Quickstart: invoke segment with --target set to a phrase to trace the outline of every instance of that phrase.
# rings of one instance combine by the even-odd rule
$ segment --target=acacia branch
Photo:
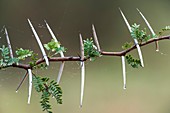
[[[81,59],[81,57],[74,56],[71,56],[67,57],[55,57],[49,58],[47,59],[51,62],[55,62],[68,61],[85,61],[90,58],[87,58]],[[126,50],[125,50],[118,52],[110,52],[102,51],[102,50],[100,51],[101,55],[106,56],[124,56],[128,53],[137,48],[136,47],[134,44],[132,47]],[[144,43],[139,44],[141,47],[144,46],[148,45],[154,42],[164,40],[168,40],[170,39],[170,35],[168,36],[164,36],[159,38],[155,38],[151,39]],[[13,64],[12,67],[15,67],[27,70],[28,69],[32,69],[32,67],[28,64],[24,64],[21,63],[17,64]],[[46,61],[42,58],[40,58],[36,63],[36,65],[38,65],[45,62]],[[9,67],[11,67],[10,65]]]

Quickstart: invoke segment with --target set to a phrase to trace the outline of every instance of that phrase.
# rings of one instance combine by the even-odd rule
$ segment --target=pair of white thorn
[[[80,101],[80,107],[82,107],[83,101],[84,91],[85,77],[85,64],[83,60],[84,60],[84,46],[82,38],[82,36],[83,35],[79,34],[80,40],[80,44],[81,58],[82,61],[80,62],[81,70],[81,86]],[[92,29],[93,33],[94,41],[97,47],[97,50],[100,51],[100,47],[97,36],[94,25],[92,23]]]
[[[125,56],[122,56],[122,63],[123,77],[123,85],[124,83],[123,88],[126,89],[126,76],[125,61]],[[142,68],[143,66],[144,68],[144,64],[141,50],[139,45],[137,39],[134,39],[134,41],[135,45],[136,45],[140,60]],[[154,31],[147,20],[144,16],[140,11],[138,8],[137,10],[144,20],[152,34],[153,37],[157,36],[156,35]],[[127,26],[130,33],[132,32],[131,27],[128,22],[125,16],[120,8],[119,9],[121,14]],[[157,41],[156,44],[156,51],[159,51],[159,46]]]
[[[43,56],[45,60],[47,66],[49,66],[49,60],[48,59],[45,51],[38,35],[30,20],[28,18],[28,22],[34,35],[41,50]],[[28,69],[29,79],[29,92],[28,101],[28,105],[30,102],[32,88],[32,74],[31,69]],[[61,62],[63,63],[60,65],[59,73],[58,74],[57,83],[59,84],[62,74],[64,67],[65,62]],[[50,27],[46,21],[44,21],[47,27],[47,28],[49,31],[51,35],[55,42],[59,42],[58,41]],[[62,57],[64,57],[64,54],[61,50],[60,55]],[[57,46],[60,47],[60,45]]]
[[[64,61],[63,61],[60,66],[59,72],[58,75],[57,82],[59,85],[60,81],[63,71],[65,63]],[[49,32],[56,43],[58,42],[58,41],[52,30],[46,21],[47,20],[44,20],[45,24],[46,24],[47,28],[49,31]],[[61,50],[60,55],[62,57],[64,57],[64,54]],[[60,47],[59,43],[58,46],[59,47]]]

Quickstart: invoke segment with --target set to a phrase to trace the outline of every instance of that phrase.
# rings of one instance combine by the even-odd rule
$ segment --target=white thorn
[[[80,62],[81,70],[81,88],[80,101],[80,107],[82,107],[83,101],[84,91],[85,77],[85,66],[84,61],[82,61]],[[84,46],[81,34],[79,34],[80,40],[80,46],[81,56],[81,60],[85,59],[84,58]]]
[[[153,36],[155,36],[156,35],[154,31],[149,23],[145,17],[138,8],[137,9],[139,13],[142,17],[147,25]]]
[[[28,104],[30,104],[31,95],[32,89],[32,73],[31,69],[28,69],[29,79],[29,89],[28,100]]]
[[[129,31],[130,31],[130,34],[132,32],[131,27],[126,18],[121,9],[119,8],[121,14],[127,26]]]
[[[52,30],[46,21],[47,20],[44,20],[45,24],[46,24],[47,28],[49,31],[52,37],[55,41],[55,42],[59,42],[58,41]]]
[[[139,56],[142,68],[143,66],[144,68],[144,64],[142,54],[140,47],[137,41],[137,39],[134,39],[134,40],[137,44],[136,45]]]
[[[83,101],[84,91],[85,77],[85,67],[84,62],[81,62],[81,94],[80,103],[80,107],[82,107]]]
[[[155,38],[156,34],[151,26],[145,17],[139,9],[137,7],[137,9],[139,13],[142,17],[147,25],[152,34],[152,35],[155,39],[156,37]],[[159,46],[158,41],[155,42],[156,46],[156,50],[158,53],[159,49]]]
[[[49,61],[47,57],[46,53],[41,42],[39,37],[34,28],[30,20],[28,18],[28,22],[30,26],[35,37],[40,48],[44,58],[47,66],[49,66]]]
[[[10,41],[8,33],[6,28],[5,27],[5,32],[8,45],[8,46],[10,53],[11,58],[13,58],[13,53]]]
[[[59,42],[58,41],[55,35],[50,27],[46,21],[47,20],[44,20],[45,24],[46,24],[47,28],[49,31],[51,35],[55,42]],[[64,53],[61,51],[60,53],[61,57],[64,57]],[[60,47],[60,45],[57,46]]]
[[[95,42],[99,52],[100,51],[101,51],[99,43],[97,36],[97,35],[94,25],[92,23],[92,28],[94,39]]]
[[[60,82],[61,77],[63,72],[65,62],[62,62],[60,66],[60,67],[57,80],[57,84],[61,83]]]
[[[79,34],[80,42],[80,46],[81,56],[81,60],[85,59],[84,58],[84,46],[82,36],[83,35]]]
[[[125,56],[121,56],[122,60],[122,65],[123,77],[123,89],[126,89],[126,73],[125,60]]]
[[[48,30],[55,42],[59,42],[58,41],[55,35],[52,30],[48,24],[46,20],[44,20],[44,21],[46,25]],[[60,55],[62,57],[64,57],[64,54],[61,50]],[[60,47],[60,45],[57,46]]]
[[[59,84],[63,71],[65,62],[62,62],[60,66],[60,67],[57,79],[57,84]],[[45,19],[44,21],[45,23],[49,32],[56,43],[58,43],[58,41],[55,35],[50,27],[46,21]],[[60,55],[62,57],[64,57],[64,54],[61,50]],[[60,47],[59,43],[58,46],[59,47]]]

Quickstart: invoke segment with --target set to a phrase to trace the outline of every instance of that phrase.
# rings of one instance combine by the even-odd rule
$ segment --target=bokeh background
[[[13,49],[14,50],[21,47],[33,50],[41,55],[39,48],[26,19],[30,18],[44,44],[51,40],[51,37],[43,21],[45,18],[57,36],[60,42],[68,49],[66,53],[67,56],[77,56],[79,53],[79,39],[78,34],[81,33],[84,39],[89,38],[92,36],[91,24],[95,24],[96,29],[102,50],[109,51],[122,51],[121,46],[127,41],[132,41],[126,26],[119,12],[118,8],[121,8],[131,24],[136,23],[140,24],[142,28],[147,28],[147,27],[137,11],[136,8],[140,9],[146,17],[156,32],[170,23],[170,6],[170,0],[0,0],[0,46],[7,43],[3,32],[3,25],[7,27],[10,37]],[[145,68],[133,69],[127,65],[127,89],[123,90],[121,62],[121,58],[117,57],[103,57],[99,58],[94,62],[86,62],[86,75],[85,90],[83,108],[79,108],[80,92],[80,71],[79,62],[67,62],[64,71],[61,82],[61,86],[63,90],[63,105],[57,105],[53,98],[51,99],[52,105],[52,109],[54,113],[170,113],[170,75],[170,60],[170,41],[160,41],[160,52],[155,52],[155,45],[151,44],[142,48],[145,66]],[[9,68],[6,70],[0,71],[0,113],[43,113],[43,112],[39,103],[40,95],[33,90],[33,92],[30,105],[27,104],[28,90],[28,80],[23,84],[18,93],[15,93],[15,90],[25,72],[24,70],[13,68]],[[41,76],[46,76],[56,80],[59,67],[59,63],[51,63],[51,64],[48,70],[35,70],[34,72]],[[134,56],[138,57],[136,50],[131,52]]]

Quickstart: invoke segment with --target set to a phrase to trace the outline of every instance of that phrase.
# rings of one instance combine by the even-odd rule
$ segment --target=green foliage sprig
[[[134,23],[131,28],[132,32],[131,33],[132,38],[137,39],[139,43],[145,42],[149,40],[151,37],[152,36],[148,35],[147,36],[146,29],[142,30],[140,30],[140,25],[138,25],[135,23]],[[154,35],[154,37],[155,37],[155,36]]]
[[[33,55],[33,51],[31,51],[27,49],[19,48],[21,49],[16,50],[16,55],[17,55],[19,60],[26,60],[24,59]]]
[[[83,39],[84,45],[84,54],[86,58],[90,58],[91,61],[93,61],[97,58],[95,57],[100,57],[101,55],[99,51],[98,51],[96,46],[94,44],[92,38],[84,40]]]
[[[10,55],[9,49],[7,46],[6,48],[4,44],[0,49],[2,59],[1,57],[0,62],[0,68],[4,68],[11,65],[15,63],[18,63],[19,61],[19,59],[14,57],[15,58],[11,58]]]
[[[60,43],[59,42],[55,42],[53,38],[51,41],[46,44],[44,44],[44,46],[46,49],[46,50],[50,51],[48,55],[50,57],[54,56],[55,55],[56,55],[61,52],[65,52],[66,50],[66,48],[62,47]],[[51,56],[51,51],[53,53]]]
[[[123,50],[129,49],[130,48],[134,45],[133,42],[128,42],[124,43],[124,45],[122,47]]]
[[[165,32],[170,30],[170,26],[166,26],[166,27],[161,29],[159,32],[160,37],[164,32]]]
[[[47,111],[48,113],[52,113],[51,108],[51,106],[49,102],[50,96],[55,98],[58,104],[62,104],[62,91],[60,87],[57,83],[53,81],[49,82],[49,78],[42,78],[37,76],[33,76],[33,83],[34,87],[36,90],[36,91],[40,93],[40,92],[42,93],[41,97],[41,101],[40,102],[43,109],[43,111]]]
[[[133,55],[126,55],[125,57],[128,64],[134,68],[139,68],[137,67],[141,66],[141,63],[139,59],[135,59],[131,56]]]
[[[37,58],[38,54],[36,54],[32,51],[27,49],[19,48],[21,49],[17,49],[16,52],[17,58],[20,60],[25,60],[26,58],[30,58],[29,65],[33,68],[40,68],[45,67],[44,64],[38,65],[36,65],[36,61],[38,60],[38,56]]]

